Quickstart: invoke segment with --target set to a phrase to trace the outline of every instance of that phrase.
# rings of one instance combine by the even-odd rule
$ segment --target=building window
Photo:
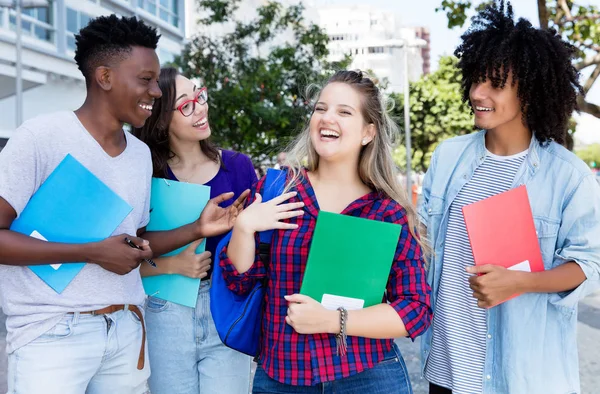
[[[176,27],[179,27],[179,19],[178,0],[138,0],[138,7],[143,9],[152,14],[156,16],[162,20]]]
[[[67,26],[66,30],[67,46],[68,50],[75,51],[75,34],[77,34],[81,28],[85,27],[88,23],[92,17],[92,16],[77,10],[72,9],[67,7]]]
[[[53,6],[52,1],[45,7],[31,8],[23,9],[21,25],[23,34],[37,38],[37,39],[53,43],[55,29],[53,25]],[[16,32],[16,14],[14,10],[10,11],[9,21],[10,29]]]
[[[383,53],[385,52],[383,47],[369,47],[368,49],[368,53],[371,54],[379,53]]]
[[[177,55],[173,53],[166,50],[162,49],[159,48],[158,54],[161,65],[162,66],[170,64],[174,62]]]

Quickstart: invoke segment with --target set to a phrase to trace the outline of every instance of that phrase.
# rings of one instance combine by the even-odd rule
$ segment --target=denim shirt
[[[580,159],[560,145],[554,142],[540,144],[536,138],[532,138],[528,155],[515,177],[512,187],[526,185],[545,268],[548,270],[570,261],[577,262],[587,279],[574,290],[561,293],[527,293],[487,310],[487,345],[483,379],[483,394],[508,394],[568,394],[580,392],[578,358],[576,334],[578,301],[600,285],[600,187],[589,169]],[[429,169],[424,180],[418,214],[421,223],[427,227],[428,240],[434,252],[429,260],[428,281],[432,289],[432,303],[435,318],[435,305],[440,281],[450,206],[463,186],[470,180],[477,167],[482,164],[486,156],[485,131],[445,140],[434,152]],[[422,372],[425,367],[431,346],[433,323],[421,340]]]

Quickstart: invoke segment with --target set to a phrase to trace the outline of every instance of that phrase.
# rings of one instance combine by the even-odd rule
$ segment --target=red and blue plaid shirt
[[[269,283],[265,298],[265,313],[262,323],[262,349],[260,357],[263,368],[270,377],[285,384],[307,386],[348,377],[376,365],[392,347],[394,339],[373,339],[349,336],[347,355],[337,356],[335,334],[299,334],[285,322],[288,304],[283,296],[299,293],[319,209],[313,188],[306,175],[291,189],[299,193],[288,202],[304,201],[304,215],[288,220],[300,226],[294,230],[276,230],[273,234],[271,246],[271,262],[269,272]],[[415,238],[410,233],[405,209],[396,202],[378,193],[372,192],[351,203],[341,214],[394,223],[403,225],[387,285],[386,294],[387,300],[401,318],[412,340],[426,331],[431,321],[430,294],[420,248]],[[267,273],[258,255],[258,236],[254,265],[245,274],[239,274],[226,255],[226,248],[221,251],[221,265],[225,280],[230,290],[240,294],[248,293]],[[264,178],[257,183],[247,204],[252,203],[257,190],[262,194]]]

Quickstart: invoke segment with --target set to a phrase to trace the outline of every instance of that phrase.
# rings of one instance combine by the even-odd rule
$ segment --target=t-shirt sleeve
[[[19,216],[33,195],[40,185],[40,177],[41,165],[35,139],[31,131],[23,127],[19,127],[13,134],[5,147],[0,153],[0,196],[10,204]]]

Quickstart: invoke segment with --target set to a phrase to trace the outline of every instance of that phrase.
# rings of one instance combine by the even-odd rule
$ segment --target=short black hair
[[[75,55],[75,60],[89,87],[93,71],[99,66],[109,64],[117,60],[122,60],[130,53],[133,46],[139,46],[152,49],[156,49],[160,37],[155,28],[149,26],[135,17],[119,17],[113,14],[108,16],[101,16],[93,19],[75,35],[76,46]]]
[[[583,89],[579,83],[579,74],[571,62],[576,52],[576,48],[563,40],[554,29],[540,29],[533,27],[528,20],[521,18],[515,23],[512,5],[501,0],[495,2],[473,17],[472,25],[466,33],[461,36],[462,42],[454,53],[460,59],[458,65],[462,73],[463,100],[468,103],[471,85],[489,79],[495,88],[503,88],[512,70],[513,84],[518,83],[517,93],[520,103],[524,122],[542,143],[551,140],[564,144],[566,138],[569,120],[574,110],[578,110],[577,101],[577,94],[585,95]]]

